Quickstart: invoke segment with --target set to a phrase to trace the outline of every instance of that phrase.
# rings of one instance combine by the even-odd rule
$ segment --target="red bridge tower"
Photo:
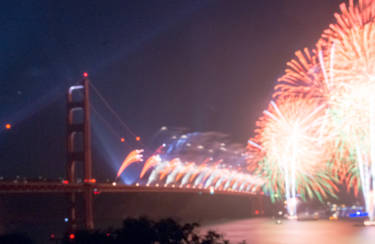
[[[91,143],[90,109],[89,94],[89,81],[87,73],[83,73],[83,79],[76,85],[74,85],[69,88],[67,96],[67,153],[66,176],[69,184],[77,184],[77,174],[76,170],[78,165],[83,166],[83,180],[85,184],[85,189],[83,193],[85,205],[85,210],[84,223],[86,229],[94,229],[93,212],[93,203],[92,184],[96,182],[92,177],[92,166]],[[77,228],[77,192],[73,192],[69,193],[71,206],[70,207],[70,218],[72,231]]]

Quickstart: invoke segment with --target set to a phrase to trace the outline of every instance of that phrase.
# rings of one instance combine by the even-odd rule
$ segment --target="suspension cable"
[[[91,107],[91,109],[95,114],[107,127],[112,134],[120,140],[122,139],[111,125],[95,108],[93,105],[93,104],[90,103]],[[130,148],[131,148],[130,144],[127,141],[127,140],[122,141]]]
[[[129,127],[121,118],[118,114],[112,107],[109,103],[99,91],[93,84],[94,83],[90,83],[90,84],[93,89],[93,90],[102,101],[110,112],[114,115],[119,122],[130,132],[132,136],[136,137],[136,135]]]
[[[130,128],[121,118],[119,115],[113,108],[104,96],[103,96],[92,82],[89,83],[95,93],[100,99],[107,108],[115,117],[126,130],[138,141],[138,137]],[[139,142],[144,148],[144,144],[140,140]],[[103,119],[104,119],[104,117],[100,115]],[[99,114],[97,110],[96,112],[98,114]]]

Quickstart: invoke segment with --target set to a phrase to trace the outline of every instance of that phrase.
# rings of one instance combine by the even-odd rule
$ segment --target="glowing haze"
[[[226,155],[215,158],[207,155],[214,152],[227,151],[225,143],[217,143],[209,138],[195,148],[194,158],[180,159],[187,151],[180,145],[189,146],[194,134],[181,136],[176,143],[167,145],[166,155],[158,154],[148,158],[141,173],[141,179],[149,172],[147,183],[158,182],[188,186],[214,187],[220,189],[252,190],[256,186],[263,185],[263,191],[271,196],[272,200],[285,199],[288,206],[289,216],[297,216],[297,199],[315,198],[322,200],[329,195],[334,196],[337,189],[335,183],[340,180],[348,185],[348,189],[354,187],[355,191],[362,190],[370,221],[374,221],[375,213],[375,0],[349,0],[348,4],[340,4],[340,12],[335,14],[335,21],[323,33],[313,49],[304,49],[295,53],[296,58],[288,62],[284,75],[279,78],[269,107],[258,120],[254,138],[249,139],[247,152],[240,151],[241,157],[230,158]],[[240,164],[236,164],[236,160],[247,161],[247,170]],[[216,149],[203,152],[208,142]],[[251,176],[251,173],[260,177]]]

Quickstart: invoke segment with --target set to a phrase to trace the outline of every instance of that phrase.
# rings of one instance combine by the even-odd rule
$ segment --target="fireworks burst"
[[[329,98],[328,102],[332,112],[333,122],[338,134],[338,139],[345,148],[346,155],[341,156],[345,158],[350,158],[355,160],[344,160],[356,164],[347,175],[353,178],[347,182],[357,182],[356,186],[361,186],[370,220],[374,221],[375,213],[375,203],[374,199],[375,179],[375,102],[374,94],[375,86],[375,1],[365,0],[359,0],[356,5],[350,0],[348,6],[344,4],[340,5],[341,13],[335,15],[336,23],[331,25],[324,33],[318,45],[322,51],[321,68],[326,71],[325,82],[329,88],[327,94]]]
[[[321,102],[324,102],[327,87],[322,83],[323,77],[319,60],[319,56],[315,55],[318,53],[316,50],[310,51],[306,48],[302,51],[295,52],[296,58],[288,62],[287,63],[287,67],[283,76],[278,79],[279,84],[275,85],[275,92],[273,95],[274,98],[286,99],[290,97],[299,97],[304,96],[304,98],[317,100]]]
[[[301,97],[281,99],[271,103],[268,110],[264,111],[264,115],[258,120],[255,141],[261,149],[261,153],[263,158],[257,166],[255,172],[260,173],[263,177],[267,179],[264,189],[270,195],[273,200],[281,198],[284,194],[288,202],[293,202],[292,199],[296,199],[298,193],[303,199],[316,197],[321,200],[328,194],[332,194],[335,187],[331,180],[324,173],[321,169],[324,164],[329,160],[331,151],[328,143],[325,125],[327,124],[327,117],[325,113],[325,105],[320,105],[312,100],[308,100]],[[296,216],[296,205],[291,203],[288,207],[289,216]],[[319,180],[315,180],[316,176],[319,176]]]
[[[280,192],[285,192],[287,200],[294,196],[295,178],[299,176],[311,179],[315,184],[323,179],[323,183],[312,187],[308,184],[304,184],[305,192],[317,193],[330,192],[336,187],[324,176],[317,174],[316,164],[333,178],[343,179],[349,186],[356,186],[355,192],[361,187],[365,200],[366,207],[370,220],[374,220],[375,210],[375,202],[374,198],[375,186],[375,101],[374,95],[375,89],[375,1],[369,0],[359,0],[357,4],[350,0],[348,5],[340,4],[340,13],[335,14],[336,22],[323,32],[321,39],[317,43],[316,48],[311,51],[307,49],[296,52],[296,59],[287,63],[287,68],[284,75],[279,79],[279,83],[275,88],[274,96],[279,102],[271,107],[259,121],[257,136],[254,140],[263,149],[260,154],[263,159],[259,165],[262,173],[272,175],[270,183],[266,185],[269,193],[281,196]],[[287,160],[289,169],[284,165]],[[327,167],[321,167],[328,161]],[[304,127],[300,122],[305,120]],[[291,145],[298,145],[297,149]]]

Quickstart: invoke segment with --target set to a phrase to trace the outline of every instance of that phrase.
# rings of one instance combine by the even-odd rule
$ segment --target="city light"
[[[13,127],[12,126],[10,123],[6,123],[5,125],[5,129],[8,130],[9,130]]]
[[[364,225],[367,226],[375,226],[375,221],[366,220],[365,222],[364,220]]]

